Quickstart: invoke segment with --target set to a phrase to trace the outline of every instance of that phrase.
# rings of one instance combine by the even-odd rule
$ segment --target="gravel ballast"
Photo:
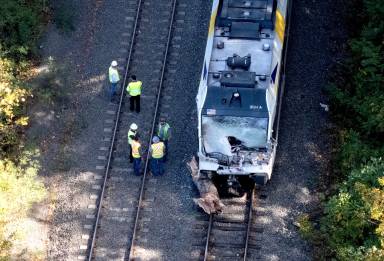
[[[312,260],[312,250],[309,244],[300,237],[298,229],[294,224],[300,216],[316,208],[319,203],[315,193],[320,175],[326,175],[329,171],[329,164],[331,149],[331,140],[329,136],[330,122],[327,113],[320,107],[320,103],[327,103],[327,99],[321,90],[326,87],[330,71],[340,57],[337,51],[345,42],[345,33],[342,21],[342,15],[346,10],[342,2],[328,1],[293,1],[291,28],[289,39],[289,45],[286,66],[286,86],[283,101],[277,155],[272,179],[265,188],[265,192],[268,196],[263,216],[268,218],[264,222],[264,231],[262,238],[263,246],[261,250],[262,255],[265,260]]]
[[[339,17],[343,7],[342,2],[326,1],[294,1],[290,40],[287,61],[287,80],[281,120],[278,153],[273,178],[266,187],[268,221],[265,225],[261,252],[264,260],[311,260],[311,247],[301,239],[293,222],[302,214],[311,210],[318,202],[313,193],[317,177],[327,171],[330,146],[326,131],[328,124],[327,115],[318,104],[327,102],[320,89],[326,85],[328,72],[335,61],[335,39],[344,35]],[[125,24],[134,14],[125,12],[132,1],[96,1],[83,0],[74,2],[76,30],[69,34],[61,34],[51,25],[41,46],[44,57],[51,56],[68,68],[71,94],[70,99],[74,106],[68,108],[63,114],[75,114],[80,121],[76,121],[77,131],[65,144],[70,163],[66,170],[53,170],[54,159],[58,152],[57,140],[65,123],[58,120],[50,124],[46,131],[48,136],[56,135],[56,140],[48,140],[48,148],[44,151],[43,172],[48,187],[55,195],[55,206],[49,234],[48,260],[77,260],[89,197],[92,191],[87,178],[96,172],[95,167],[99,165],[98,152],[103,143],[106,111],[110,109],[106,97],[106,72],[112,59],[125,59],[124,47],[129,40],[129,36],[121,34],[127,30]],[[170,157],[166,165],[166,174],[158,178],[155,186],[156,196],[153,209],[144,216],[150,218],[145,244],[140,245],[149,253],[153,253],[154,260],[191,260],[190,247],[195,241],[193,230],[197,211],[192,200],[197,194],[185,164],[197,150],[197,129],[195,96],[197,92],[205,46],[211,1],[198,0],[194,1],[179,0],[182,7],[176,16],[177,21],[174,31],[180,37],[177,58],[173,68],[177,71],[166,78],[166,85],[169,89],[165,94],[171,96],[162,111],[167,111],[172,129],[172,139],[170,143]]]
[[[67,108],[48,128],[48,136],[57,136],[54,140],[48,141],[49,145],[42,156],[44,165],[43,174],[46,178],[47,186],[54,196],[54,212],[52,216],[49,235],[48,260],[76,260],[84,251],[79,248],[84,242],[82,238],[90,201],[90,195],[95,192],[91,186],[93,174],[102,174],[102,170],[97,170],[96,167],[105,163],[98,160],[101,147],[105,146],[103,141],[105,137],[104,130],[105,119],[111,118],[106,112],[115,108],[108,103],[106,93],[107,85],[106,74],[112,60],[120,60],[121,66],[126,58],[128,35],[122,33],[127,31],[126,24],[133,15],[129,12],[130,1],[71,1],[70,5],[74,14],[75,32],[61,33],[51,24],[42,43],[42,53],[44,57],[51,57],[61,66],[67,67],[68,78],[67,87],[70,91]],[[65,157],[68,158],[66,167],[62,170],[56,170],[55,165],[60,156],[58,147],[65,147]],[[68,123],[68,118],[74,119],[73,130],[69,133],[62,133]],[[64,140],[63,144],[57,144],[58,140]],[[71,136],[62,139],[64,135]]]

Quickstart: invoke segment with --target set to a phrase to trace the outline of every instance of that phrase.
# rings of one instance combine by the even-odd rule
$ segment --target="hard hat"
[[[119,65],[116,63],[118,62],[114,60],[114,61],[111,62],[111,66],[115,67],[115,66]]]
[[[152,139],[153,144],[154,143],[158,143],[160,140],[158,136],[154,136]]]
[[[134,123],[133,122],[130,126],[130,129],[134,131],[138,129],[138,126]]]

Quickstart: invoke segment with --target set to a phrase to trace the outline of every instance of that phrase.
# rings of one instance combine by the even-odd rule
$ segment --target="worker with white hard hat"
[[[152,139],[152,145],[150,146],[151,164],[151,170],[153,175],[156,176],[163,175],[164,171],[163,164],[163,159],[165,150],[165,146],[158,136],[154,136]]]
[[[117,87],[118,82],[120,81],[120,77],[117,69],[117,65],[118,65],[116,61],[112,61],[111,64],[111,66],[109,68],[109,76],[110,88],[109,92],[110,100],[112,101],[114,95],[115,95]]]
[[[132,164],[133,160],[132,153],[132,149],[131,144],[132,146],[132,140],[137,134],[138,127],[137,124],[133,123],[130,126],[130,128],[128,132],[128,139],[129,151],[129,155],[130,161]]]

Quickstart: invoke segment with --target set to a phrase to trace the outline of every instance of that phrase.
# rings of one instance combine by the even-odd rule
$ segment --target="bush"
[[[43,184],[36,179],[38,168],[34,161],[25,161],[21,160],[21,164],[16,165],[13,161],[6,160],[0,160],[0,229],[0,259],[7,259],[9,256],[9,251],[12,246],[12,242],[15,240],[15,236],[18,232],[14,225],[16,223],[20,220],[26,217],[33,203],[38,202],[43,199],[46,193]]]
[[[384,6],[381,0],[354,0],[350,5],[358,8],[351,11],[358,32],[353,32],[354,37],[350,42],[349,57],[344,67],[336,69],[341,73],[336,76],[337,80],[331,84],[330,94],[333,119],[338,123],[340,132],[340,145],[337,158],[337,168],[334,172],[343,174],[339,178],[341,182],[338,192],[325,203],[324,215],[320,223],[320,233],[319,238],[324,238],[327,245],[323,247],[323,252],[319,255],[326,256],[330,253],[339,260],[384,260],[384,162],[381,158],[384,154],[384,21]]]
[[[9,155],[18,143],[21,127],[27,125],[28,118],[22,115],[22,107],[28,93],[25,89],[22,88],[13,73],[13,70],[15,66],[13,62],[8,59],[0,58],[0,156],[4,157],[5,155]]]
[[[384,139],[384,78],[383,74],[384,70],[384,23],[383,19],[384,15],[384,7],[380,0],[364,0],[366,25],[362,29],[360,36],[352,40],[350,44],[351,58],[344,72],[344,80],[340,83],[335,83],[334,87],[331,91],[333,100],[333,105],[337,109],[336,114],[349,116],[343,123],[347,123],[349,127],[359,132],[367,139],[376,140],[378,146],[383,145]]]
[[[374,159],[365,166],[360,169],[352,171],[349,177],[342,185],[339,193],[331,198],[325,206],[325,216],[322,221],[322,230],[327,236],[328,242],[331,248],[335,249],[336,255],[340,260],[363,260],[369,256],[377,258],[384,253],[384,161],[381,159]]]
[[[35,46],[35,42],[38,38],[39,34],[41,19],[42,19],[41,12],[44,6],[43,5],[44,1],[38,0],[0,0],[0,48],[8,55],[6,56],[14,58],[17,60],[22,60],[34,50]]]
[[[41,22],[41,12],[45,0],[0,0],[0,125],[0,260],[10,260],[9,252],[20,231],[15,229],[17,222],[25,218],[33,203],[40,201],[45,195],[43,184],[36,179],[38,169],[34,162],[25,160],[18,150],[19,144],[22,140],[22,133],[24,126],[28,124],[28,119],[25,115],[25,102],[29,93],[23,86],[21,77],[29,63],[28,60],[34,52],[36,41],[39,35]]]
[[[338,158],[339,166],[341,170],[344,178],[353,170],[357,169],[368,162],[373,157],[379,157],[384,154],[384,148],[378,147],[374,145],[374,143],[363,139],[359,133],[354,130],[351,129],[347,130],[342,130],[340,133],[340,142],[341,146],[339,150]]]

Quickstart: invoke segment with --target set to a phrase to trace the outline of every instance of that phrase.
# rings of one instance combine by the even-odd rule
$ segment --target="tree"
[[[0,58],[0,155],[4,156],[11,151],[18,142],[19,133],[21,129],[21,127],[27,125],[28,117],[22,116],[20,108],[25,101],[28,94],[26,90],[21,87],[13,74],[14,64],[8,59]]]
[[[368,164],[359,169],[353,170],[348,178],[341,187],[339,193],[331,198],[325,207],[325,216],[321,221],[322,230],[327,236],[330,247],[335,250],[337,257],[341,260],[379,260],[384,257],[384,160],[380,159],[372,159]]]

